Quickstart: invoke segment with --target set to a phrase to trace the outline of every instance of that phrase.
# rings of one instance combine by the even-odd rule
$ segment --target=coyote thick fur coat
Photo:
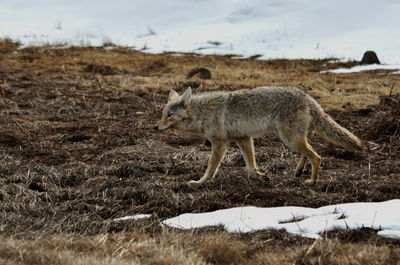
[[[171,128],[204,134],[212,144],[212,150],[205,174],[197,181],[191,180],[189,184],[202,184],[208,179],[214,177],[224,155],[228,142],[233,141],[237,143],[243,155],[248,173],[264,176],[258,169],[255,162],[253,138],[262,136],[269,132],[275,132],[288,147],[302,155],[295,170],[295,176],[300,176],[308,159],[312,166],[311,178],[305,182],[312,185],[317,181],[321,158],[308,143],[307,136],[310,125],[326,140],[349,150],[362,150],[362,143],[358,138],[346,129],[337,124],[321,107],[312,97],[296,87],[282,86],[271,86],[246,89],[229,92],[225,91],[207,92],[193,95],[190,86],[182,96],[172,89],[170,92],[168,102],[162,112],[162,118],[154,128],[159,131]]]

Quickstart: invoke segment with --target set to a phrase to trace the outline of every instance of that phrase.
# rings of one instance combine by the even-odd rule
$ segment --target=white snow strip
[[[137,220],[146,219],[151,217],[151,214],[139,214],[137,215],[131,216],[127,216],[113,219],[114,222],[125,221],[133,220]]]
[[[396,238],[400,233],[400,200],[396,199],[388,201],[376,203],[351,203],[326,206],[318,208],[294,207],[259,208],[250,206],[227,209],[207,213],[189,214],[185,214],[162,221],[164,225],[181,229],[188,229],[222,225],[228,232],[250,232],[267,229],[283,229],[290,233],[311,238],[322,238],[319,234],[336,229],[359,229],[365,227],[381,230],[379,234]]]
[[[354,73],[363,71],[380,70],[396,70],[400,69],[400,65],[396,64],[395,65],[377,64],[372,64],[370,65],[363,65],[355,66],[351,68],[342,68],[325,71],[320,72],[323,73],[324,73],[328,72],[340,74],[345,73]]]
[[[387,229],[387,230],[378,231],[378,233],[376,234],[386,237],[396,239],[400,239],[400,230],[391,230]]]

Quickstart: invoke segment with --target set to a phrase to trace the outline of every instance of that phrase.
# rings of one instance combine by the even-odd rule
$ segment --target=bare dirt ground
[[[264,231],[247,234],[230,234],[219,228],[181,231],[159,226],[160,220],[188,212],[201,212],[246,205],[265,207],[292,205],[315,207],[346,202],[383,201],[400,197],[400,76],[387,71],[373,71],[342,75],[320,72],[328,69],[353,66],[358,62],[343,63],[332,59],[320,60],[279,60],[233,59],[229,56],[201,56],[194,54],[168,54],[152,55],[120,47],[83,48],[79,47],[67,48],[47,46],[17,49],[18,45],[10,40],[1,40],[0,45],[0,221],[0,263],[5,264],[336,264],[400,264],[400,241],[378,237],[375,231],[367,228],[356,231],[336,231],[325,234],[326,240],[316,241],[295,236],[279,231]],[[286,148],[273,134],[255,140],[257,162],[271,180],[267,181],[247,176],[241,154],[236,146],[231,146],[215,179],[199,187],[188,187],[186,181],[200,178],[204,171],[210,150],[202,136],[172,131],[160,133],[153,130],[171,87],[180,93],[190,85],[195,91],[233,90],[264,85],[296,85],[314,97],[334,119],[365,141],[365,152],[347,152],[311,134],[310,142],[323,159],[319,182],[314,188],[302,185],[306,177],[294,178],[293,173],[299,155]],[[210,70],[213,78],[204,80],[197,77],[185,78],[191,69],[202,66]],[[152,214],[152,218],[143,221],[113,222],[114,218],[142,213]]]

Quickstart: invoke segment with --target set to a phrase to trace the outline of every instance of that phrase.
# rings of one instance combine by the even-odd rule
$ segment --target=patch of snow
[[[400,212],[393,209],[400,209],[400,200],[397,199],[388,201],[375,203],[351,203],[326,206],[318,208],[296,207],[278,207],[272,208],[242,207],[220,210],[208,213],[184,214],[163,221],[164,225],[181,229],[186,229],[199,228],[209,226],[223,226],[228,232],[250,232],[267,229],[283,229],[290,233],[311,238],[321,238],[320,234],[326,231],[330,231],[336,229],[359,229],[365,227],[381,230],[379,234],[383,236],[389,236],[394,237],[400,235]]]
[[[379,231],[378,232],[377,234],[385,237],[396,239],[400,239],[400,231],[398,230],[393,230],[388,229]]]
[[[127,216],[113,219],[114,222],[125,221],[133,220],[137,220],[146,219],[151,217],[151,214],[137,214],[139,215]]]
[[[320,72],[323,73],[324,73],[328,72],[340,74],[347,73],[354,73],[363,71],[380,70],[396,70],[400,69],[400,65],[398,64],[393,65],[381,64],[373,64],[369,65],[360,65],[349,68],[342,68],[325,71]]]

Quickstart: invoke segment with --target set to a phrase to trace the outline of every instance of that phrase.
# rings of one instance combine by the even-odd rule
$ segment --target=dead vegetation
[[[47,264],[58,264],[62,265],[79,264],[207,264],[299,264],[398,264],[400,257],[400,251],[398,247],[389,247],[385,245],[358,243],[344,243],[337,239],[327,240],[296,240],[296,238],[287,239],[288,235],[278,236],[279,240],[286,242],[292,241],[297,243],[289,245],[274,245],[272,241],[278,238],[267,238],[268,232],[264,233],[264,241],[260,241],[261,238],[251,239],[242,238],[220,231],[204,231],[200,233],[178,233],[171,231],[165,231],[155,237],[141,231],[135,230],[134,231],[115,234],[101,234],[93,236],[71,235],[66,234],[58,235],[48,235],[29,240],[0,236],[0,263],[5,264],[20,264],[24,265]]]
[[[400,142],[399,123],[400,117],[399,76],[386,71],[378,71],[341,75],[319,73],[330,68],[352,66],[358,62],[343,63],[333,60],[279,60],[233,59],[229,56],[201,56],[194,54],[175,55],[171,54],[149,55],[123,47],[105,48],[75,47],[67,48],[46,46],[21,48],[10,40],[0,41],[0,159],[0,215],[1,225],[0,264],[133,264],[399,264],[399,241],[378,237],[375,231],[339,231],[328,233],[324,241],[313,241],[278,231],[264,231],[248,234],[228,234],[217,227],[183,232],[159,226],[160,220],[187,212],[201,212],[243,205],[268,206],[295,205],[313,207],[342,202],[381,201],[400,197]],[[243,160],[237,147],[230,148],[216,178],[199,188],[188,187],[185,183],[191,179],[198,179],[205,170],[210,147],[204,145],[204,137],[173,131],[158,133],[152,129],[159,117],[169,89],[173,88],[180,92],[190,85],[195,91],[230,90],[265,85],[297,85],[316,98],[338,122],[366,141],[366,152],[350,153],[328,144],[311,134],[311,143],[323,158],[320,183],[312,188],[303,186],[304,179],[292,177],[298,155],[290,151],[272,134],[255,141],[257,162],[270,178],[269,183],[246,175]],[[113,218],[147,212],[153,215],[148,221],[112,222]],[[187,73],[195,67],[205,67],[211,71],[212,79],[186,78]]]
[[[13,52],[14,51],[21,45],[20,43],[9,38],[0,38],[0,54],[4,54]]]

